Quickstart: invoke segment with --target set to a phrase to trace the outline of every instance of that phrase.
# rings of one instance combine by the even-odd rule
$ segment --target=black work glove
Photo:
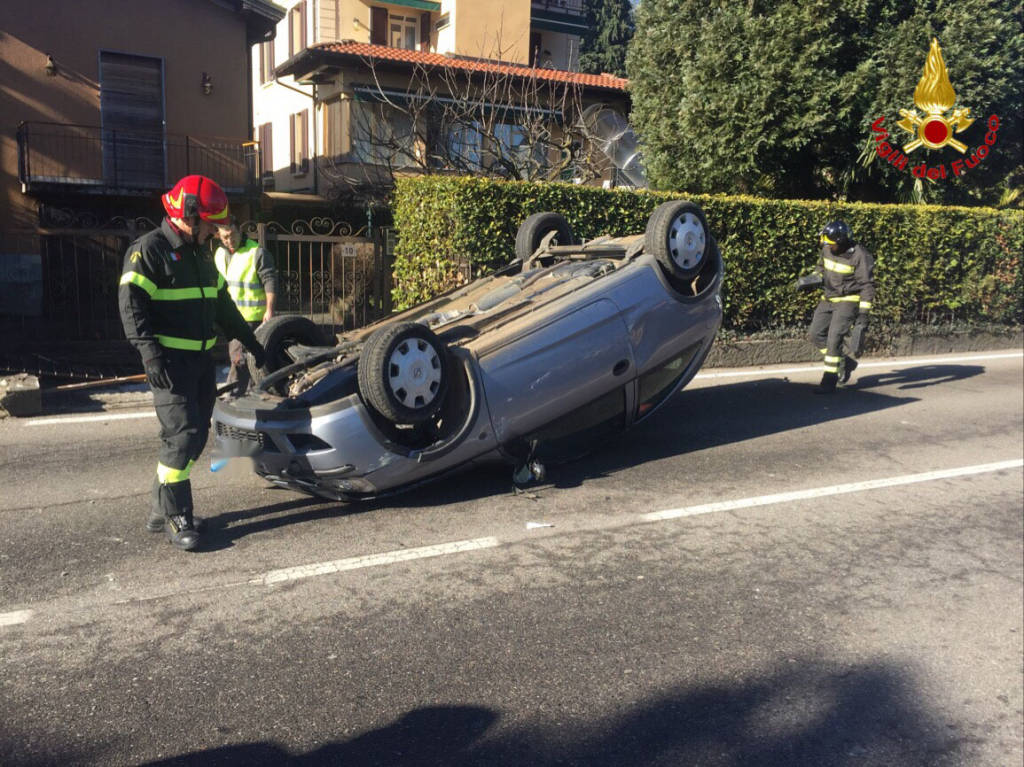
[[[858,315],[854,323],[853,328],[850,334],[849,344],[852,357],[859,358],[864,350],[866,330],[868,329],[870,315],[868,311],[861,311]]]
[[[252,355],[254,364],[258,368],[264,368],[266,361],[266,354],[263,346],[257,342],[255,346],[248,349],[249,353]]]
[[[148,360],[144,361],[144,366],[147,382],[152,389],[171,389],[172,383],[167,370],[165,361],[162,356],[157,356]]]

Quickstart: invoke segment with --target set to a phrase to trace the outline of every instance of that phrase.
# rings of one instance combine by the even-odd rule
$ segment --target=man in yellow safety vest
[[[235,217],[230,215],[227,225],[218,228],[218,237],[222,245],[217,248],[214,259],[218,270],[227,282],[228,291],[243,317],[253,329],[274,315],[277,287],[277,277],[273,256],[255,241],[244,236]],[[235,340],[229,344],[230,367],[227,382],[238,382],[238,391],[245,391],[249,382],[249,372],[244,356],[244,347]]]

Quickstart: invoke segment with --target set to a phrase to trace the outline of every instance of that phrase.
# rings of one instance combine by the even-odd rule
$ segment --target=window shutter
[[[430,48],[431,27],[430,18],[430,13],[424,13],[421,15],[420,26],[420,51],[429,52]]]
[[[388,12],[386,8],[380,7],[371,7],[370,44],[383,45],[387,45]]]
[[[300,36],[302,49],[306,48],[308,44],[307,34],[308,26],[308,4],[307,0],[302,0],[300,13],[301,21],[301,32]]]
[[[291,114],[289,120],[290,118],[290,172],[294,175],[297,170],[295,159],[296,155],[296,114]]]
[[[300,165],[302,174],[309,171],[309,144],[308,140],[309,126],[309,111],[305,110],[299,115],[300,119],[301,131],[300,135],[301,159]]]
[[[259,128],[260,156],[260,174],[264,177],[272,177],[273,173],[273,150],[272,143],[273,139],[272,128],[272,123],[264,123]]]

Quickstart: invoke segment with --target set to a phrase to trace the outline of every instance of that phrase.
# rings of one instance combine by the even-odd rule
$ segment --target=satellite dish
[[[595,104],[584,110],[581,116],[581,122],[585,136],[606,156],[634,187],[646,188],[648,184],[638,140],[626,117],[614,108],[604,104]]]

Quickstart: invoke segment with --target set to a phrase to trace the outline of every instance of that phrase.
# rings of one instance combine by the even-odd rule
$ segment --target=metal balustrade
[[[258,143],[247,140],[137,131],[112,130],[94,126],[40,122],[23,122],[18,127],[19,180],[27,193],[49,188],[95,194],[143,192],[166,189],[181,177],[191,174],[201,174],[213,178],[230,193],[252,192],[258,185]]]

